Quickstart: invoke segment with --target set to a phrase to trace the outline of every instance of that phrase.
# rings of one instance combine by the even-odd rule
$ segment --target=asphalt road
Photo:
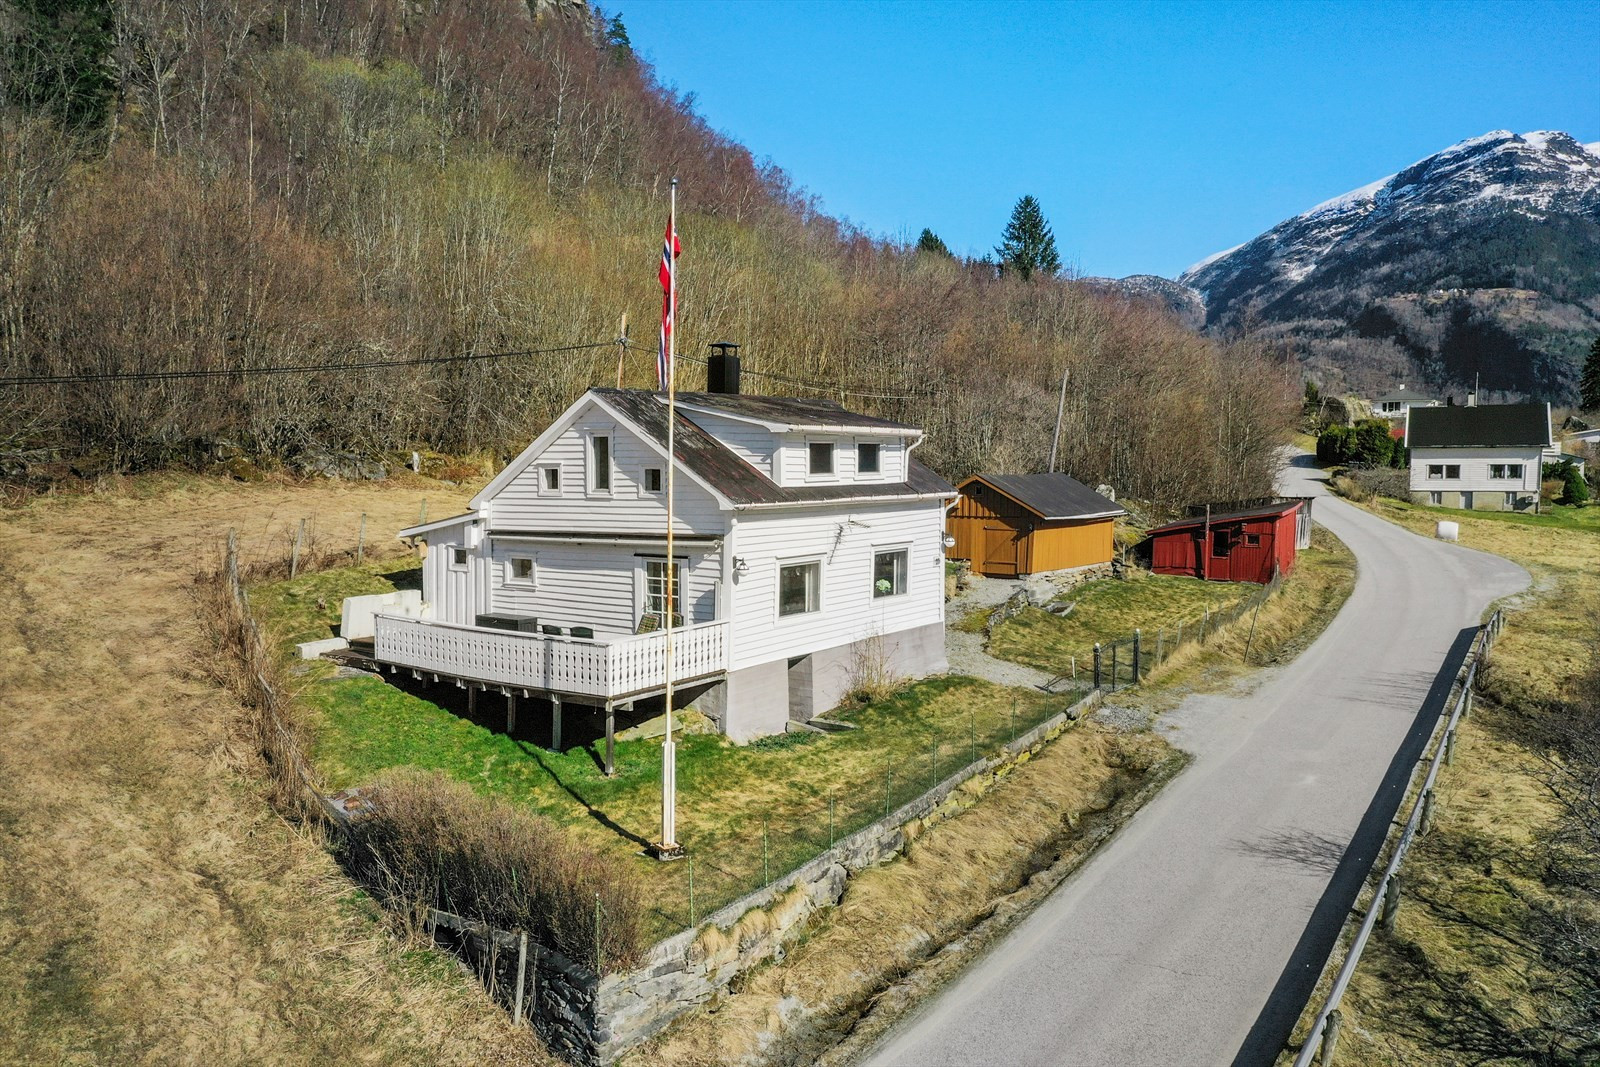
[[[893,1031],[866,1059],[872,1065],[1104,1065],[1118,1067],[1269,1064],[1284,1043],[1382,841],[1485,604],[1526,586],[1527,572],[1501,558],[1415,536],[1330,496],[1316,500],[1313,513],[1358,556],[1358,583],[1344,609],[1317,641],[1290,664],[1264,672],[1248,692],[1193,697],[1165,717],[1171,740],[1195,756],[1194,763],[1128,824],[1108,846],[985,957]],[[1287,493],[1322,495],[1303,459],[1284,474]]]

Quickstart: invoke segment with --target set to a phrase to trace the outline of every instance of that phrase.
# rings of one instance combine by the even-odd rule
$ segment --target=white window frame
[[[600,431],[592,431],[584,435],[584,463],[586,495],[594,497],[610,497],[614,492],[616,468],[614,443],[615,438],[613,433]],[[595,459],[595,443],[602,439],[606,441],[605,487],[599,487],[598,471]]]
[[[819,556],[807,556],[803,557],[778,560],[776,566],[773,608],[775,619],[781,623],[813,617],[823,612],[825,606],[824,599],[824,567],[823,558]],[[782,573],[785,568],[814,566],[816,570],[815,604],[808,610],[785,614],[782,610]]]
[[[1442,492],[1438,491],[1431,491],[1429,494],[1429,503],[1433,506],[1442,506]]]
[[[882,441],[870,439],[864,440],[858,438],[855,442],[856,454],[856,474],[858,478],[869,479],[881,479],[884,475],[884,456],[885,450]],[[862,468],[860,462],[863,448],[873,448],[877,466],[875,470],[867,471]]]
[[[1506,477],[1511,479],[1522,480],[1525,476],[1525,464],[1515,463],[1506,464],[1507,473]]]
[[[464,572],[468,570],[469,549],[465,546],[452,544],[445,547],[448,554],[447,561],[449,570],[457,572]]]
[[[665,469],[661,467],[644,467],[641,474],[640,487],[642,492],[652,495],[659,495],[665,493],[666,477]],[[652,489],[649,484],[650,475],[652,471],[656,473],[658,481],[657,487]]]
[[[806,438],[805,443],[805,477],[809,480],[834,480],[838,478],[838,442],[831,439]],[[817,472],[812,469],[812,452],[813,446],[828,446],[830,458],[829,470],[825,472]]]
[[[1443,480],[1444,476],[1445,465],[1441,463],[1430,463],[1427,465],[1426,478],[1429,480]]]
[[[1461,468],[1460,464],[1445,464],[1445,480],[1459,480],[1461,477]]]
[[[662,611],[651,611],[651,565],[665,567],[669,557],[663,555],[643,555],[639,557],[639,571],[641,578],[639,586],[641,601],[637,607],[640,617],[654,615],[664,621],[666,616],[665,606],[666,590],[664,586],[661,591]],[[671,562],[675,565],[676,573],[673,579],[676,584],[676,614],[684,619],[686,625],[691,614],[684,609],[687,599],[688,580],[686,575],[688,559],[683,556],[674,556]]]
[[[1517,491],[1507,491],[1505,494],[1505,505],[1514,509],[1518,502],[1520,495]]]
[[[504,572],[503,585],[519,588],[536,588],[537,582],[537,560],[532,554],[514,554],[507,557],[504,564]],[[529,574],[525,577],[518,577],[515,572],[518,561],[526,561],[529,566]]]
[[[906,543],[874,546],[872,556],[872,565],[870,579],[870,592],[873,600],[890,600],[908,595],[911,591],[911,545]],[[877,588],[877,561],[879,556],[898,553],[904,557],[901,588],[897,591],[880,593]]]
[[[539,496],[550,497],[557,497],[562,494],[564,478],[562,465],[558,463],[543,463],[538,465],[538,485],[537,492]],[[553,488],[549,484],[549,476],[552,472],[556,476],[556,484]]]

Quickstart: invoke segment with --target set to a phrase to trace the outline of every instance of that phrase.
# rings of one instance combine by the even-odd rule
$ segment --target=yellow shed
[[[949,520],[949,531],[955,542],[949,557],[969,560],[974,570],[986,576],[1009,577],[1107,563],[1112,559],[1114,520],[1127,513],[1113,501],[1063,473],[1023,475],[974,475],[959,485],[960,496]]]

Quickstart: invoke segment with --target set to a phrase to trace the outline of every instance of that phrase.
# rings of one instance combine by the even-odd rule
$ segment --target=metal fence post
[[[1096,642],[1094,646],[1093,653],[1094,663],[1093,667],[1094,683],[1094,688],[1098,689],[1102,688],[1102,652],[1100,643]]]
[[[1135,628],[1133,639],[1132,654],[1132,684],[1139,684],[1141,669],[1141,628]]]

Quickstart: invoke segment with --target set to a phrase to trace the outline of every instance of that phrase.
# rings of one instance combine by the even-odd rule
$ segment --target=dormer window
[[[808,474],[813,475],[830,475],[834,473],[834,445],[830,442],[809,442],[808,447]]]
[[[881,472],[880,455],[880,443],[857,443],[857,469],[859,474],[877,474]]]

